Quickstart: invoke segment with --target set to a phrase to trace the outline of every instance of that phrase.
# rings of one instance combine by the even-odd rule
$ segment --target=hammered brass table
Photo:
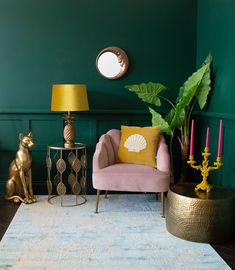
[[[166,219],[166,229],[172,234],[180,238],[191,241],[206,243],[221,243],[226,241],[233,235],[235,227],[235,196],[233,191],[219,186],[213,186],[213,190],[209,193],[202,191],[195,191],[194,189],[197,183],[185,183],[183,184],[179,184],[172,186],[168,192],[167,196]]]
[[[83,204],[86,202],[86,189],[87,185],[86,180],[86,146],[81,143],[75,143],[75,147],[65,148],[63,144],[49,145],[47,147],[47,156],[46,160],[47,168],[47,178],[48,198],[48,202],[52,204],[56,201],[56,197],[60,197],[60,206],[75,206]],[[71,194],[75,195],[74,201],[65,201],[66,194]],[[67,197],[71,200],[71,195]]]

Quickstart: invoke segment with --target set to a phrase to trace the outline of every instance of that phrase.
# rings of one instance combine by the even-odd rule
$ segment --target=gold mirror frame
[[[96,67],[100,74],[106,78],[111,79],[117,79],[123,76],[126,72],[128,68],[129,63],[127,55],[124,50],[118,47],[112,46],[113,47],[108,47],[102,50],[98,55],[96,59]],[[108,74],[108,72],[105,72],[110,68],[108,67],[107,66],[107,61],[114,61],[116,66],[115,68],[118,69],[114,71],[114,74]],[[101,63],[101,57],[105,56],[105,53],[107,57],[109,52],[110,55],[113,54],[115,55],[117,59],[111,59],[107,60],[107,58],[105,62]],[[102,68],[100,65],[106,64]]]

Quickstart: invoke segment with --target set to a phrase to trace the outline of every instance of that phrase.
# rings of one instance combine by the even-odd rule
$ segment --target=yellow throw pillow
[[[121,126],[121,137],[118,152],[117,158],[117,162],[126,163],[130,163],[146,165],[153,167],[156,167],[156,151],[160,135],[160,126],[148,127]]]

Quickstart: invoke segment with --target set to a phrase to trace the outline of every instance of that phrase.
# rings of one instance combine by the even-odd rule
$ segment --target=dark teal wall
[[[235,1],[231,0],[206,0],[208,1],[198,0],[198,18],[197,23],[198,27],[197,38],[197,63],[199,64],[208,52],[211,51],[213,58],[214,84],[213,93],[209,101],[207,111],[222,114],[227,114],[231,116],[235,116],[235,110],[234,105],[235,93],[234,89],[235,55]]]
[[[169,86],[170,89],[168,95],[175,97],[180,85],[195,67],[195,35],[196,31],[195,0],[163,0],[159,1],[151,0],[146,1],[124,0],[117,1],[109,0],[42,0],[38,1],[24,0],[20,1],[14,0],[0,0],[0,89],[1,93],[0,106],[0,111],[44,111],[48,112],[50,107],[51,84],[56,83],[86,83],[88,88],[91,109],[142,109],[146,107],[135,97],[124,88],[125,84],[147,81],[159,81]],[[98,53],[104,48],[113,45],[119,46],[126,51],[130,59],[130,67],[126,77],[115,81],[108,80],[100,76],[95,67],[95,60]]]
[[[198,0],[197,21],[197,64],[198,66],[210,50],[213,57],[213,79],[211,95],[207,105],[206,110],[198,115],[199,129],[203,137],[201,139],[202,142],[201,147],[202,150],[204,144],[206,127],[210,126],[212,130],[211,137],[211,150],[214,157],[216,156],[219,124],[219,120],[223,119],[223,128],[224,136],[223,141],[224,145],[223,150],[223,159],[224,165],[220,171],[213,172],[210,178],[211,182],[223,185],[235,189],[235,171],[234,160],[235,146],[234,142],[235,134],[235,93],[234,88],[235,60],[235,1],[231,0]]]
[[[80,115],[76,123],[78,131],[78,140],[87,144],[89,164],[88,173],[89,188],[91,192],[91,161],[97,138],[104,132],[111,128],[118,127],[122,124],[130,124],[143,125],[150,124],[150,119],[145,105],[133,94],[124,89],[125,84],[153,81],[161,82],[169,87],[166,95],[174,100],[182,83],[195,68],[196,50],[196,0],[151,0],[147,1],[123,0],[118,1],[74,0],[42,0],[38,1],[26,0],[0,0],[0,123],[1,127],[0,138],[0,188],[3,193],[9,164],[14,156],[18,146],[18,133],[32,131],[35,137],[36,145],[33,151],[34,163],[33,171],[35,190],[46,193],[46,173],[45,160],[47,144],[57,140],[62,133],[62,124],[61,114],[54,114],[50,112],[51,87],[53,83],[83,83],[87,84],[91,111]],[[102,77],[96,70],[95,61],[97,54],[104,48],[112,45],[119,46],[127,52],[130,62],[130,67],[126,75],[118,80],[109,80]],[[162,111],[166,110],[163,104]]]

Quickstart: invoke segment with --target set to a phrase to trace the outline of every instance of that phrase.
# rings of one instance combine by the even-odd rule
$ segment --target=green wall
[[[36,145],[32,152],[34,160],[33,171],[36,192],[46,193],[46,172],[45,161],[47,144],[58,140],[62,133],[63,123],[60,114],[50,113],[51,87],[53,83],[87,83],[89,100],[91,110],[87,113],[80,114],[76,123],[78,131],[78,140],[86,143],[88,147],[89,166],[88,171],[89,190],[91,193],[91,161],[95,145],[100,134],[111,128],[118,127],[122,124],[128,124],[145,125],[150,124],[150,118],[145,105],[134,95],[123,88],[127,84],[152,81],[161,82],[169,87],[166,95],[172,99],[176,97],[180,84],[195,70],[196,52],[196,0],[152,0],[146,1],[122,0],[118,1],[74,0],[42,0],[38,1],[26,0],[0,0],[0,114],[1,131],[0,136],[0,190],[3,194],[9,163],[14,156],[18,146],[18,133],[32,131],[35,137]],[[119,46],[127,52],[130,62],[130,67],[126,75],[118,80],[107,80],[98,73],[95,66],[95,60],[98,53],[104,48],[111,45]],[[162,111],[167,109],[163,104]]]
[[[206,0],[208,1],[198,0],[198,19],[197,26],[198,24],[197,41],[197,63],[200,63],[208,52],[211,51],[213,58],[214,85],[213,92],[208,105],[207,111],[233,117],[235,116],[234,100],[235,98],[234,84],[235,58],[235,27],[234,29],[235,21],[235,1],[231,0]]]
[[[210,126],[212,130],[211,135],[211,148],[214,159],[217,152],[217,146],[219,123],[219,119],[223,119],[223,130],[224,134],[223,143],[223,159],[224,165],[220,171],[213,172],[210,178],[211,182],[235,189],[235,171],[234,160],[235,146],[234,142],[235,134],[235,107],[234,103],[235,97],[234,85],[235,59],[235,12],[235,1],[231,0],[198,0],[197,19],[197,64],[198,66],[210,50],[213,57],[213,86],[206,110],[197,115],[198,124],[202,137],[198,136],[201,143],[201,151],[204,144],[206,127]]]
[[[195,36],[196,30],[195,1],[179,0],[144,1],[126,0],[117,1],[109,0],[42,0],[38,1],[24,0],[0,0],[0,76],[1,88],[0,111],[13,112],[48,112],[50,107],[51,84],[56,83],[87,83],[91,109],[142,109],[146,107],[136,98],[123,87],[126,83],[149,81],[159,81],[169,86],[169,95],[175,97],[180,85],[186,76],[193,70],[195,61]],[[96,70],[95,61],[97,54],[104,48],[113,45],[119,46],[126,51],[130,59],[130,67],[127,75],[122,79],[114,81],[103,78]]]

